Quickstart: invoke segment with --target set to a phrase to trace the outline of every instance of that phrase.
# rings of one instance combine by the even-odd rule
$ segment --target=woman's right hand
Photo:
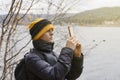
[[[76,46],[78,42],[78,40],[74,37],[70,37],[67,41],[66,43],[66,47],[71,48],[71,49],[75,50]]]

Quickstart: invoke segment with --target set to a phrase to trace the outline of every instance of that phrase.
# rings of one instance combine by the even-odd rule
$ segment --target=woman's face
[[[48,30],[46,33],[45,33],[42,35],[40,39],[41,39],[48,42],[53,42],[53,29]]]

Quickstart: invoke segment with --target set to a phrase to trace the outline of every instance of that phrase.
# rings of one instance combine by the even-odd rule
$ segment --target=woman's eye
[[[46,32],[50,32],[54,30],[52,29],[51,29]]]
[[[50,32],[50,30],[46,31],[49,32]]]

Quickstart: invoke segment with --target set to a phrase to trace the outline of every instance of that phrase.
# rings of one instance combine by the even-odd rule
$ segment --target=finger
[[[81,44],[79,40],[76,41],[78,42],[76,43]]]
[[[72,39],[69,40],[74,44],[76,43],[76,41],[73,37]]]
[[[78,39],[75,37],[71,37],[71,41],[72,40],[76,41]]]
[[[76,44],[76,47],[79,47],[77,46],[81,47],[81,43],[77,40],[75,44]]]
[[[76,42],[78,42],[80,41],[76,38],[72,39]]]
[[[77,41],[74,41],[74,42],[75,47],[78,43]]]
[[[74,36],[71,37],[74,39],[76,39],[76,37]]]
[[[74,37],[70,37],[69,40],[72,40],[73,38]]]
[[[75,36],[71,36],[73,37],[70,37],[70,40],[75,38]]]

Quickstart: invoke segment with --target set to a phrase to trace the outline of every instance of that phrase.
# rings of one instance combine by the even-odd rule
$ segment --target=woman
[[[32,22],[29,27],[30,28],[30,32],[32,39],[34,48],[25,56],[27,69],[28,74],[29,78],[29,80],[75,80],[81,75],[83,67],[83,55],[81,53],[81,46],[80,42],[74,37],[69,37],[71,38],[67,40],[66,45],[61,51],[59,57],[56,57],[54,52],[53,51],[53,44],[54,46],[53,39],[53,32],[54,28],[53,24],[49,21],[45,19],[39,18]],[[79,45],[80,45],[80,46],[76,46]]]

